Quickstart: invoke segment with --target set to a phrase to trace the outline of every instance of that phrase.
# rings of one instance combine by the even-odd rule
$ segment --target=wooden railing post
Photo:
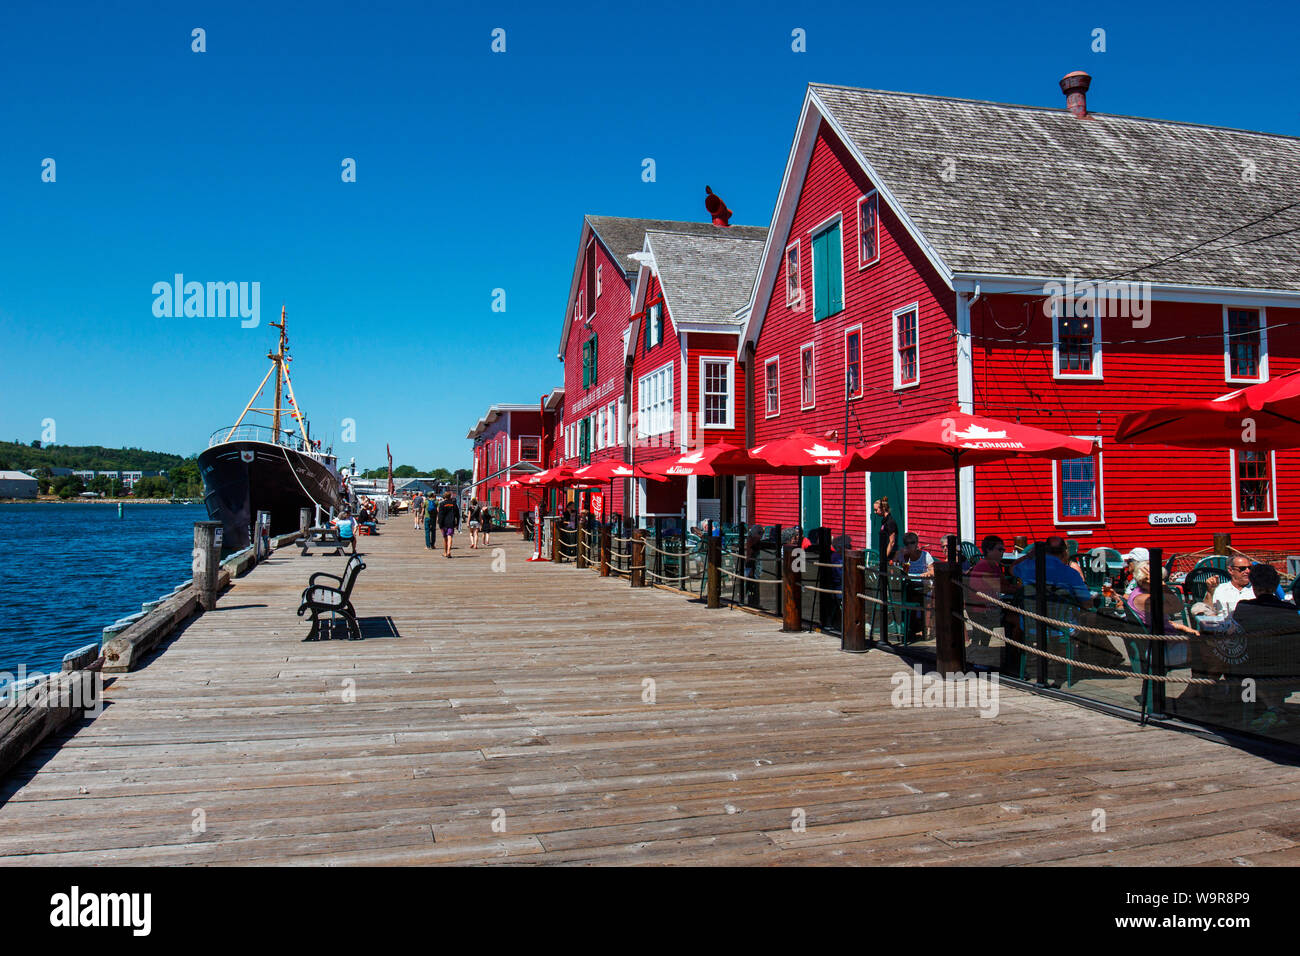
[[[585,546],[585,513],[580,511],[577,515],[576,524],[576,551],[575,566],[580,569],[588,567],[587,553]]]
[[[222,522],[208,521],[194,522],[193,583],[201,608],[205,611],[214,610],[217,594],[217,584],[220,565],[220,557],[222,530]]]
[[[797,632],[802,630],[802,603],[800,573],[795,571],[796,552],[801,554],[803,549],[798,545],[785,546],[784,541],[781,546],[784,602],[783,609],[783,632]]]
[[[609,577],[610,571],[612,540],[612,533],[609,523],[601,524],[600,533],[600,565],[599,574],[603,577]]]
[[[1165,587],[1162,548],[1149,549],[1150,597],[1148,609],[1150,624],[1150,633],[1155,636],[1163,635],[1165,631]],[[1165,642],[1158,640],[1152,640],[1149,655],[1150,665],[1149,670],[1152,675],[1164,676],[1166,672],[1165,659]],[[1163,715],[1166,705],[1164,681],[1150,681],[1150,712],[1155,715]]]
[[[936,669],[942,676],[947,676],[964,673],[964,628],[954,619],[954,598],[959,578],[955,578],[953,564],[947,561],[934,563],[933,601],[936,650]]]
[[[865,627],[864,600],[860,597],[863,587],[863,569],[861,563],[864,559],[864,552],[860,550],[846,549],[842,554],[843,565],[842,572],[843,589],[841,630],[842,634],[841,650],[852,653],[864,653],[867,649]]]
[[[1035,542],[1033,554],[1035,565],[1035,613],[1041,618],[1036,623],[1036,647],[1043,652],[1047,652],[1047,628],[1048,594],[1046,586],[1046,556],[1045,543],[1041,540]],[[1048,683],[1048,659],[1039,653],[1037,664],[1037,682],[1044,685]]]
[[[712,520],[709,524],[710,533],[707,542],[706,558],[707,580],[707,607],[716,608],[720,607],[721,574],[721,548],[722,540],[721,535],[715,532]]]
[[[1231,551],[1231,534],[1220,532],[1213,535],[1213,550],[1215,555],[1228,555]]]
[[[306,508],[300,508],[299,532],[301,537],[306,538],[312,522],[312,509]]]
[[[645,587],[646,579],[645,566],[646,562],[645,541],[645,530],[638,528],[633,533],[631,544],[629,562],[629,579],[631,587]]]
[[[551,521],[551,562],[558,563],[561,557],[560,546],[560,538],[562,527],[562,518],[557,516]]]

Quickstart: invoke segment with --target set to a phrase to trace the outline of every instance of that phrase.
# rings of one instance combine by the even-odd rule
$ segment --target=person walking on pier
[[[428,550],[436,548],[437,516],[438,501],[434,498],[425,498],[420,505],[424,511],[423,524],[425,535],[425,545]]]
[[[476,498],[471,500],[468,519],[468,524],[471,543],[470,548],[477,549],[479,532],[483,510]]]
[[[493,520],[491,510],[489,506],[485,505],[481,510],[481,543],[485,546],[490,546],[490,536],[493,526]]]
[[[442,531],[444,547],[444,557],[450,558],[453,545],[453,537],[460,520],[459,506],[453,499],[452,492],[447,492],[437,510],[437,522]]]
[[[420,530],[423,526],[425,514],[425,500],[421,494],[417,492],[412,502],[412,508],[414,524],[413,525],[414,529]]]

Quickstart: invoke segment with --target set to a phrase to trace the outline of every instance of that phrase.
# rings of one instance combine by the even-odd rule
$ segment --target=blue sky
[[[364,467],[377,466],[390,442],[396,463],[467,468],[467,431],[491,402],[531,402],[562,380],[555,349],[583,213],[702,220],[705,183],[725,198],[739,224],[767,224],[807,81],[1054,106],[1064,105],[1056,80],[1074,68],[1093,73],[1092,109],[1300,135],[1293,48],[1300,14],[1263,5],[1158,4],[905,4],[886,11],[869,4],[493,4],[481,10],[425,3],[47,3],[0,11],[0,322],[5,386],[0,394],[0,438],[32,441],[52,417],[60,444],[127,445],[190,454],[237,415],[265,371],[271,319],[288,304],[296,396],[321,435]],[[180,272],[190,281],[260,281],[262,326],[248,330],[232,318],[156,318],[151,288]],[[344,418],[356,420],[356,444],[338,444]],[[344,157],[357,160],[357,182],[340,181]],[[506,53],[489,50],[495,27],[506,29]],[[206,30],[206,53],[190,51],[194,27]],[[806,30],[807,53],[790,50],[794,28]],[[644,157],[656,160],[657,182],[640,180]],[[45,157],[56,160],[56,182],[40,181]],[[506,313],[490,310],[495,288],[506,289]],[[1106,53],[1092,52],[1094,28],[1106,30]]]

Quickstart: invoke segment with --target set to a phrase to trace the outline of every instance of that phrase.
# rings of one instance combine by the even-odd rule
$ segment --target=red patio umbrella
[[[956,495],[957,529],[961,528],[960,468],[1021,457],[1056,460],[1091,456],[1096,450],[1095,442],[1025,425],[969,414],[953,410],[851,452],[838,466],[838,471],[933,471],[953,469]]]
[[[752,460],[743,448],[724,442],[716,442],[697,450],[672,457],[658,460],[640,467],[646,477],[715,476],[747,474],[752,471]]]
[[[798,483],[796,522],[802,525],[802,478],[806,476],[823,476],[832,472],[848,455],[847,449],[838,443],[797,430],[788,437],[755,446],[747,450],[753,462],[747,473],[797,475]]]
[[[601,482],[608,480],[610,488],[610,506],[613,502],[613,485],[616,478],[646,478],[657,481],[668,480],[662,476],[646,472],[644,468],[617,461],[612,460],[580,466],[572,471],[576,482]]]
[[[1117,442],[1160,444],[1192,448],[1235,448],[1258,449],[1289,448],[1300,446],[1300,370],[1208,400],[1195,401],[1126,414],[1121,420],[1115,436]]]

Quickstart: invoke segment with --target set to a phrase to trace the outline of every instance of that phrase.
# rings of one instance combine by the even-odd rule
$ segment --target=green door
[[[821,476],[804,476],[802,480],[801,493],[801,524],[805,534],[822,525],[821,511]]]
[[[899,539],[906,530],[905,499],[906,472],[878,473],[872,472],[870,476],[870,489],[868,507],[882,497],[888,497],[891,512],[898,527]],[[872,511],[870,548],[879,552],[881,547],[880,530],[882,519]]]

